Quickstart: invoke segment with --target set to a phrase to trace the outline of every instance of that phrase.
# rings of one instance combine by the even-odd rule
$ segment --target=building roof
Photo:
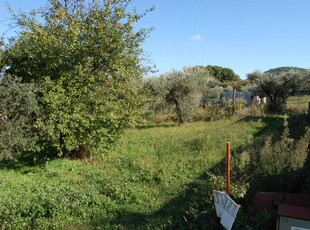
[[[254,197],[252,206],[254,212],[258,213],[262,213],[265,211],[271,212],[274,211],[278,211],[278,215],[283,216],[299,219],[310,220],[310,196],[305,194],[284,193],[280,192],[257,192]]]
[[[284,216],[297,219],[308,220],[310,221],[310,207],[306,207],[293,205],[287,204],[279,204],[278,207],[278,215],[280,216]]]

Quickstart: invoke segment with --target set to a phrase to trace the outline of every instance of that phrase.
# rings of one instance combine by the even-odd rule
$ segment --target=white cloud
[[[200,34],[197,34],[192,36],[191,35],[190,39],[196,41],[202,41],[203,39],[203,38]]]

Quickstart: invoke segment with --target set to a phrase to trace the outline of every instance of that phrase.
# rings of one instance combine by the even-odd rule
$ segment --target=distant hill
[[[305,76],[309,76],[310,74],[310,69],[308,69],[297,67],[280,67],[276,68],[270,69],[264,72],[264,73],[268,73],[279,74],[285,72],[283,73],[287,72],[292,71],[297,71],[301,73],[302,75],[305,74]]]
[[[264,72],[265,73],[279,74],[284,73],[291,71],[296,71],[302,78],[302,79],[299,85],[295,90],[294,92],[290,92],[293,94],[298,92],[304,94],[310,94],[310,69],[301,68],[297,67],[277,67],[279,68],[274,68]]]

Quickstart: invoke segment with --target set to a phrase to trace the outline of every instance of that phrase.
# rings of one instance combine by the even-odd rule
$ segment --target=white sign
[[[226,201],[223,208],[223,211],[221,219],[221,223],[227,230],[231,230],[233,224],[240,206],[233,201],[227,194],[226,196]]]
[[[213,190],[213,192],[215,207],[217,216],[221,218],[221,223],[227,230],[231,230],[233,224],[238,212],[240,206],[233,201],[226,193],[221,191]]]
[[[223,212],[223,208],[226,201],[226,193],[221,191],[213,190],[214,201],[215,205],[216,213],[218,217],[221,217]]]

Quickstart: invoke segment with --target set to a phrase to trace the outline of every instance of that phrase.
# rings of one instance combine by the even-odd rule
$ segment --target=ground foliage
[[[273,191],[304,192],[310,191],[310,184],[307,180],[309,163],[306,159],[309,149],[309,129],[304,129],[307,125],[305,114],[293,114],[288,116],[249,116],[242,118],[234,117],[211,122],[200,122],[179,126],[174,123],[155,125],[145,125],[132,129],[128,129],[113,151],[103,156],[97,156],[92,163],[65,159],[53,159],[52,149],[41,156],[29,154],[16,163],[1,162],[0,178],[2,195],[0,217],[1,227],[5,229],[31,229],[35,228],[46,229],[88,229],[92,228],[111,229],[165,229],[178,228],[195,229],[199,228],[220,229],[219,219],[215,215],[212,197],[212,189],[225,190],[225,142],[230,141],[232,145],[232,196],[241,206],[235,225],[235,229],[266,229],[267,223],[274,223],[275,219],[269,215],[256,217],[250,211],[251,198],[255,191]],[[282,164],[284,157],[291,159]],[[274,168],[274,163],[280,167]]]
[[[249,122],[236,122],[236,120],[224,120],[215,122],[190,124],[186,127],[173,126],[145,127],[127,130],[125,135],[118,144],[115,150],[101,157],[97,156],[92,163],[65,159],[52,159],[53,154],[39,156],[31,154],[16,163],[2,162],[0,171],[1,193],[3,198],[0,202],[0,226],[5,229],[31,229],[35,228],[46,229],[50,228],[61,229],[87,229],[97,227],[104,229],[140,229],[153,228],[157,229],[205,226],[218,226],[217,219],[213,219],[214,213],[212,202],[212,190],[217,183],[212,174],[207,173],[214,169],[214,175],[218,175],[219,171],[215,170],[225,155],[225,142],[229,140],[234,143],[233,149],[251,140],[252,134],[262,127],[262,123],[257,121]]]

